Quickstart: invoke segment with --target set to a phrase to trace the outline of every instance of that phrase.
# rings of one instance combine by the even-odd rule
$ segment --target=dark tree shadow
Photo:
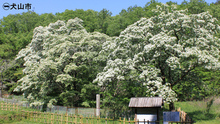
[[[206,121],[210,120],[214,120],[216,116],[216,114],[206,113],[208,112],[202,111],[196,111],[192,112],[187,112],[187,115],[192,118],[193,121],[206,120]]]

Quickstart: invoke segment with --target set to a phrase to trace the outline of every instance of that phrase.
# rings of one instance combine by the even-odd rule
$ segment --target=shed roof
[[[161,107],[162,105],[162,98],[160,97],[134,97],[130,99],[129,107]]]

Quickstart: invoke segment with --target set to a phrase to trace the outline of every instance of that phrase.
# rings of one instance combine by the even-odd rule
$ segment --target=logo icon
[[[4,10],[9,10],[10,8],[10,4],[8,3],[4,3],[2,7],[3,7]]]

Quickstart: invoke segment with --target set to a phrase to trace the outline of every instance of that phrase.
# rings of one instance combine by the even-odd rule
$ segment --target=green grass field
[[[182,102],[176,102],[175,105],[177,107],[181,107],[181,110],[185,111],[196,123],[197,124],[220,124],[220,98],[215,98],[215,99],[211,105],[210,102],[210,100],[204,101],[200,101]],[[209,104],[207,104],[208,102]]]

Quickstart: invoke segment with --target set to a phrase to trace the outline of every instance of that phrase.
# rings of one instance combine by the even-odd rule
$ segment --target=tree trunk
[[[169,110],[171,111],[175,110],[175,107],[173,102],[172,101],[169,105]]]

